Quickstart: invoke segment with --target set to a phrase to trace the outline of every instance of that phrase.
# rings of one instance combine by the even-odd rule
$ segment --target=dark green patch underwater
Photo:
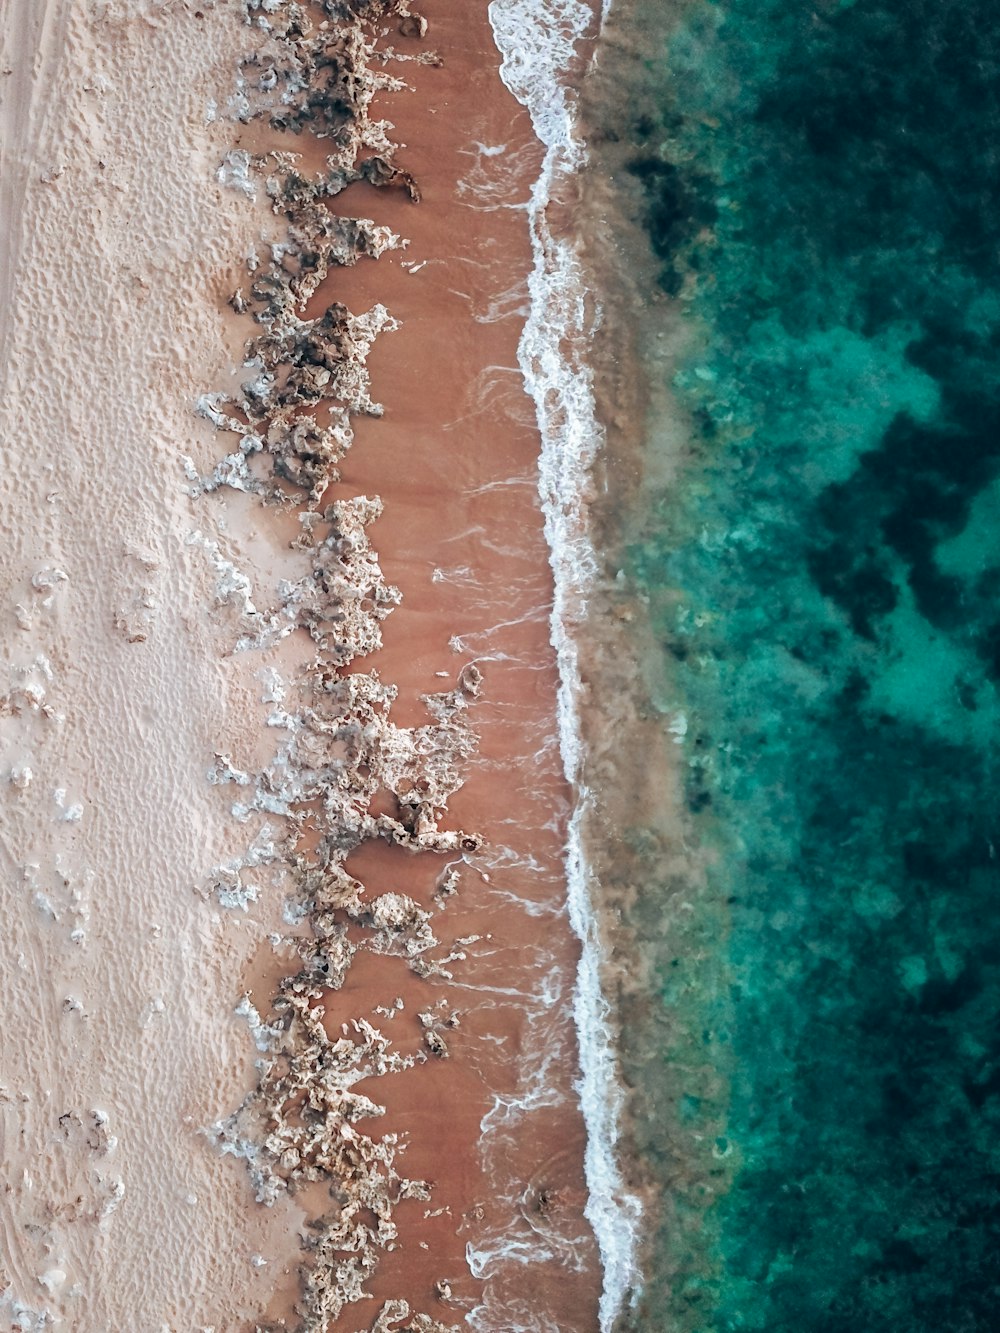
[[[701,1123],[731,1179],[695,1227],[666,1209],[654,1270],[630,1327],[804,1333],[962,1333],[997,1328],[1000,1316],[1000,790],[995,756],[1000,620],[1000,9],[990,0],[697,0],[674,22],[646,76],[660,107],[634,124],[633,175],[641,181],[664,290],[686,304],[696,346],[674,389],[698,428],[678,486],[654,499],[628,573],[650,598],[663,647],[661,706],[685,716],[691,821],[720,852],[711,874],[715,899],[729,906],[722,972],[686,965],[686,985],[676,985],[676,959],[702,928],[696,920],[657,942],[663,1020],[660,1051],[625,1052],[657,1113],[638,1136],[661,1164],[694,1150],[702,1107],[696,1070],[685,1090],[670,1032],[697,1030],[699,1008],[724,1035],[729,1085],[721,1138],[717,1106]]]

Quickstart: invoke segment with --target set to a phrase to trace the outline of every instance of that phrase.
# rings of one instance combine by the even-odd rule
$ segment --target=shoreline
[[[388,1020],[402,998],[406,1013],[424,997],[421,1017],[430,1062],[400,1072],[398,1079],[357,1084],[357,1091],[385,1106],[377,1128],[388,1134],[413,1132],[400,1164],[437,1180],[424,1214],[438,1214],[431,1229],[401,1223],[374,1243],[384,1250],[369,1288],[387,1313],[402,1294],[434,1311],[432,1320],[452,1318],[464,1308],[472,1327],[538,1328],[540,1319],[552,1317],[555,1326],[588,1327],[589,1281],[577,1277],[571,1300],[555,1276],[567,1264],[584,1274],[594,1271],[582,1229],[583,1181],[578,1184],[583,1145],[573,1149],[572,1035],[568,1004],[560,1001],[571,983],[572,938],[557,925],[563,909],[552,899],[560,869],[558,831],[566,796],[562,792],[552,736],[537,750],[543,719],[535,703],[540,671],[544,696],[555,687],[546,643],[545,620],[541,613],[550,594],[532,552],[543,552],[539,519],[529,479],[535,445],[517,385],[512,334],[494,308],[511,293],[507,256],[492,256],[486,265],[473,246],[461,269],[450,265],[436,301],[447,293],[474,307],[482,358],[463,352],[460,380],[440,402],[444,385],[425,401],[426,421],[419,386],[432,374],[434,347],[412,339],[403,353],[412,323],[422,317],[409,293],[417,289],[424,264],[441,265],[434,255],[455,225],[440,210],[431,211],[435,183],[449,189],[434,161],[435,144],[424,144],[423,133],[434,130],[419,93],[425,79],[432,99],[434,80],[445,81],[450,115],[446,124],[454,129],[467,122],[454,103],[467,94],[456,56],[485,52],[468,44],[469,23],[436,16],[429,40],[440,39],[445,61],[402,67],[418,93],[376,94],[371,114],[392,116],[396,136],[409,143],[395,168],[394,155],[379,151],[392,170],[404,171],[424,196],[417,207],[398,189],[372,189],[373,182],[349,187],[364,192],[364,207],[382,225],[411,242],[402,254],[390,249],[374,265],[365,262],[334,272],[327,286],[337,299],[356,311],[384,301],[401,323],[362,357],[374,391],[386,403],[385,416],[370,425],[358,416],[350,424],[358,438],[338,465],[342,478],[328,495],[383,494],[385,518],[375,521],[373,537],[390,584],[399,585],[404,599],[378,631],[385,645],[377,648],[370,632],[363,634],[362,670],[375,669],[401,688],[394,724],[418,727],[425,719],[416,697],[455,671],[455,649],[471,655],[467,671],[474,663],[484,669],[481,703],[477,678],[470,699],[473,717],[488,714],[493,691],[500,685],[493,727],[475,722],[481,759],[473,759],[465,746],[465,785],[450,777],[449,822],[457,820],[486,834],[481,853],[466,852],[472,876],[462,866],[460,917],[449,930],[449,915],[436,915],[434,872],[441,864],[415,870],[379,841],[367,841],[345,863],[345,871],[383,894],[372,903],[389,903],[402,872],[406,878],[407,911],[418,932],[445,924],[439,955],[451,971],[450,958],[458,951],[454,979],[439,998],[451,1014],[436,1015],[425,985],[398,977],[387,994],[386,966],[359,954],[343,960],[343,984],[318,998],[327,1010],[326,1037],[348,1016],[378,1007]],[[493,250],[517,244],[510,217],[510,186],[520,179],[535,152],[524,127],[522,144],[513,150],[514,177],[496,144],[498,129],[509,152],[511,116],[495,94],[484,104],[482,87],[475,108],[492,133],[482,134],[482,148],[468,177],[458,180],[459,206],[483,215],[475,241]],[[476,1202],[475,1193],[453,1231],[441,1220],[449,1211],[453,1219],[463,1198],[442,1170],[439,1143],[428,1137],[426,1122],[436,1110],[452,1116],[453,1152],[466,1190],[481,1131],[488,1131],[483,1150],[492,1158],[479,1165],[492,1205]],[[498,811],[484,779],[531,743],[544,763],[520,799],[508,790]],[[476,428],[481,450],[486,422],[497,414],[507,443],[501,446],[495,426],[487,456],[465,461],[460,470],[466,498],[447,479],[455,471],[454,436]],[[415,431],[422,437],[419,471],[406,468],[418,490],[395,496],[388,480],[400,448],[412,458],[406,440]],[[458,533],[440,531],[440,494],[451,494],[468,516],[465,532],[482,537],[480,550]],[[307,1291],[317,1310],[335,1288],[356,1293],[354,1268],[332,1268],[319,1289],[307,1278]],[[472,996],[495,975],[509,1007],[487,1013],[485,1005],[474,1003],[470,1013],[449,1010]],[[413,566],[433,564],[430,582],[450,590],[450,604],[442,617],[441,602],[414,585]],[[507,567],[503,593],[484,596],[489,565],[501,558]],[[414,644],[438,635],[434,679],[427,680],[429,660],[414,659]],[[383,955],[388,944],[378,915],[346,909],[363,926],[367,919],[381,934],[373,947]],[[479,955],[474,981],[461,973],[465,949]],[[444,438],[445,458],[436,461],[429,432],[437,430]],[[477,1097],[461,1061],[474,1065],[484,1090]],[[427,827],[427,845],[444,851],[453,844]],[[267,1328],[286,1327],[290,1314],[276,1307]],[[394,426],[394,402],[406,401],[407,419]],[[512,1043],[521,1051],[519,1074],[504,1051]],[[517,542],[499,544],[491,533],[514,531]],[[478,1281],[471,1285],[458,1269],[465,1258]],[[451,151],[470,155],[468,131]],[[309,305],[314,319],[322,308],[322,287]],[[422,1057],[401,1040],[402,1061]],[[455,1056],[445,1064],[434,1059],[443,1046]],[[266,1015],[266,994],[254,992],[258,1010]],[[530,972],[513,960],[537,955]],[[522,923],[511,923],[511,910],[527,911]],[[455,620],[459,605],[474,628]],[[392,377],[393,393],[382,391],[383,376]],[[524,1167],[511,1169],[514,1161],[528,1151]],[[531,999],[531,989],[543,981],[541,997]],[[449,338],[456,326],[454,315],[446,317]],[[459,562],[449,569],[438,550]],[[538,900],[539,879],[551,888]],[[462,288],[443,287],[460,275]],[[363,406],[368,390],[362,385],[357,400]],[[494,630],[498,600],[504,615]],[[509,825],[517,827],[519,839],[510,839]],[[394,1180],[392,1158],[383,1159]],[[461,1120],[453,1120],[457,1106],[463,1107]],[[542,798],[541,820],[533,809]],[[483,23],[477,41],[489,36]],[[402,388],[407,379],[414,385],[408,394]]]
[[[542,439],[540,491],[556,588],[550,635],[560,663],[559,723],[562,764],[576,796],[569,823],[566,862],[571,921],[582,948],[573,1003],[583,1068],[580,1096],[587,1125],[588,1216],[601,1250],[603,1271],[600,1325],[604,1333],[615,1325],[642,1283],[636,1260],[643,1213],[641,1196],[622,1174],[621,1137],[627,1093],[620,1080],[621,1013],[611,1002],[615,976],[616,914],[605,893],[607,862],[599,853],[615,829],[624,828],[624,809],[608,828],[606,793],[594,779],[595,759],[624,718],[619,714],[594,724],[597,618],[601,611],[601,567],[607,553],[594,543],[593,506],[599,497],[595,485],[605,465],[607,429],[598,405],[600,367],[593,363],[591,339],[597,322],[581,249],[586,233],[582,202],[590,156],[579,118],[579,88],[568,85],[567,74],[575,65],[585,85],[594,56],[581,63],[576,45],[586,37],[599,48],[610,6],[605,0],[599,13],[571,1],[559,7],[560,26],[533,46],[529,29],[525,45],[537,68],[516,41],[525,35],[515,19],[507,31],[505,81],[530,109],[536,132],[547,148],[543,171],[533,190],[532,235],[535,262],[532,311],[518,350],[521,366],[536,405]],[[508,5],[506,17],[517,14],[517,5]],[[522,23],[534,6],[522,6]],[[616,690],[621,681],[604,679]]]
[[[24,1006],[21,979],[0,1000],[23,1016],[11,1049],[39,1049],[27,1074],[4,1068],[5,1134],[22,1136],[14,1219],[45,1226],[13,1256],[0,1307],[33,1329],[68,1320],[81,1333],[147,1320],[140,1333],[179,1329],[478,1328],[484,1333],[608,1329],[630,1284],[637,1212],[615,1164],[617,1096],[604,959],[583,854],[593,765],[574,748],[588,665],[574,645],[590,591],[573,583],[594,489],[579,469],[560,492],[559,466],[582,442],[549,413],[566,348],[587,325],[567,221],[578,185],[570,93],[595,32],[596,8],[562,0],[540,29],[532,0],[416,14],[405,3],[325,4],[338,23],[305,59],[324,81],[340,60],[360,115],[334,154],[308,130],[331,106],[261,26],[286,18],[284,5],[223,4],[165,15],[136,0],[111,0],[65,29],[66,0],[46,0],[41,68],[60,70],[58,98],[28,118],[27,171],[0,198],[8,213],[26,190],[25,223],[6,272],[31,253],[41,317],[16,283],[8,323],[13,404],[3,424],[11,461],[4,522],[18,555],[4,610],[53,668],[55,687],[12,653],[12,712],[0,724],[14,833],[6,849],[10,884],[32,859],[45,862],[9,897],[18,949],[38,964],[43,1003]],[[50,1071],[73,1093],[68,1131],[47,1103]],[[589,409],[590,373],[582,356],[564,407]],[[61,376],[55,402],[42,408],[31,388],[52,364]],[[36,477],[18,469],[26,431],[43,462]],[[64,476],[83,499],[78,512],[51,499]],[[374,14],[388,30],[366,53],[361,23]],[[524,57],[541,60],[551,84],[539,92]],[[19,69],[11,87],[38,93],[38,75]],[[546,516],[538,508],[539,408]],[[576,529],[557,531],[564,500]],[[248,338],[257,363],[239,366]]]
[[[682,300],[665,294],[647,229],[634,132],[656,90],[649,72],[669,24],[679,19],[687,0],[679,0],[671,15],[643,13],[645,0],[618,0],[611,6],[600,50],[581,92],[581,119],[595,168],[589,198],[579,207],[581,262],[602,299],[592,353],[598,416],[605,434],[591,515],[602,564],[595,586],[583,672],[594,702],[586,737],[589,766],[599,801],[592,853],[609,944],[605,975],[620,1025],[618,1052],[623,1088],[620,1143],[627,1185],[642,1202],[644,1230],[636,1258],[640,1278],[615,1333],[639,1333],[663,1313],[649,1304],[664,1283],[684,1282],[684,1238],[707,1234],[710,1201],[727,1190],[733,1162],[714,1150],[725,1135],[731,1060],[718,1041],[706,1058],[704,1030],[691,1024],[689,994],[723,992],[721,947],[731,927],[725,899],[711,891],[711,871],[720,853],[688,800],[686,770],[702,757],[692,746],[685,698],[672,680],[655,624],[666,612],[634,578],[632,550],[642,539],[657,500],[675,489],[698,429],[673,391],[674,374],[690,360],[701,333]],[[700,1106],[697,1132],[688,1125],[683,1108],[689,1101]],[[672,1253],[664,1253],[660,1236],[673,1237]],[[668,607],[678,594],[665,587]]]

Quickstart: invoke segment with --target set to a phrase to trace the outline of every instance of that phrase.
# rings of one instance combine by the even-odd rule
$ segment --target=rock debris
[[[219,166],[218,183],[266,201],[284,226],[283,239],[247,262],[247,282],[230,297],[230,307],[255,325],[244,346],[245,378],[238,392],[205,394],[198,411],[234,443],[207,477],[187,466],[192,495],[229,487],[298,512],[303,575],[279,584],[276,610],[258,611],[250,583],[206,536],[191,535],[215,566],[219,609],[234,620],[237,651],[266,651],[289,633],[308,634],[315,654],[301,679],[265,689],[278,749],[264,770],[251,773],[218,753],[209,778],[235,790],[234,816],[261,826],[247,852],[212,871],[210,887],[224,906],[247,912],[261,890],[252,872],[279,867],[296,889],[285,920],[308,922],[309,934],[292,937],[301,966],[283,979],[264,1018],[247,995],[237,1007],[258,1048],[258,1082],[238,1109],[209,1131],[221,1151],[244,1161],[257,1200],[264,1205],[306,1186],[326,1186],[330,1207],[310,1222],[302,1270],[298,1333],[327,1333],[361,1299],[383,1253],[398,1247],[395,1209],[402,1200],[429,1200],[430,1186],[399,1171],[397,1136],[373,1132],[384,1107],[356,1090],[357,1083],[448,1054],[443,1034],[459,1017],[433,1008],[419,1017],[425,1049],[404,1055],[364,1017],[354,1018],[332,1036],[325,1021],[330,993],[340,988],[359,949],[400,957],[420,976],[448,978],[447,964],[466,957],[461,948],[440,956],[429,913],[403,891],[373,895],[345,868],[348,857],[368,840],[381,840],[406,852],[448,853],[459,861],[480,847],[479,835],[442,826],[446,810],[476,744],[467,711],[481,691],[481,672],[471,663],[463,668],[454,687],[426,697],[427,724],[398,728],[390,718],[396,689],[352,664],[380,648],[382,622],[400,600],[383,576],[366,530],[382,510],[377,496],[326,502],[340,462],[353,444],[352,418],[382,414],[371,394],[366,361],[375,338],[398,325],[382,304],[358,316],[334,300],[317,313],[310,308],[330,270],[404,246],[400,236],[365,219],[335,216],[328,203],[356,181],[403,192],[417,202],[419,185],[396,161],[388,124],[371,115],[374,94],[406,87],[385,66],[414,58],[436,64],[433,53],[400,53],[383,43],[390,27],[408,39],[422,39],[428,26],[406,0],[244,0],[255,46],[242,63],[229,114],[295,136],[308,133],[329,148],[325,170],[308,175],[294,152],[231,150]],[[395,1299],[368,1326],[372,1333],[458,1333]],[[450,871],[435,902],[439,909],[455,885]],[[376,1010],[387,1019],[404,1007],[398,999]]]

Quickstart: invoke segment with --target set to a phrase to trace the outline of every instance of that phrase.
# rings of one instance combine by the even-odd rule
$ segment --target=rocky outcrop
[[[337,301],[307,315],[330,270],[404,244],[396,234],[369,221],[336,217],[327,203],[356,180],[420,197],[415,179],[396,164],[387,126],[370,115],[375,91],[403,86],[384,71],[389,60],[405,58],[382,43],[391,20],[404,36],[423,37],[427,24],[402,0],[330,0],[308,7],[279,0],[246,0],[255,47],[244,61],[233,109],[241,120],[320,139],[328,149],[326,170],[306,175],[293,153],[233,151],[219,170],[220,180],[256,198],[260,188],[286,229],[266,260],[249,261],[247,285],[232,294],[231,307],[256,325],[244,345],[247,376],[238,393],[204,395],[199,411],[236,444],[207,477],[187,468],[194,495],[229,486],[298,512],[302,577],[280,583],[278,608],[268,615],[257,610],[249,583],[202,537],[219,574],[219,604],[235,617],[238,649],[265,650],[290,633],[308,634],[316,654],[301,680],[272,683],[270,725],[281,739],[270,763],[255,773],[218,754],[210,778],[238,789],[233,814],[246,821],[269,819],[246,854],[215,870],[211,885],[224,905],[247,910],[256,892],[245,875],[259,865],[283,865],[295,889],[296,912],[311,930],[292,939],[301,966],[283,979],[265,1020],[246,997],[241,1006],[259,1051],[257,1084],[239,1109],[212,1128],[219,1149],[245,1162],[256,1197],[264,1205],[306,1186],[326,1186],[330,1207],[311,1222],[302,1274],[299,1333],[326,1333],[361,1298],[383,1252],[397,1245],[394,1209],[404,1199],[429,1199],[429,1185],[399,1173],[396,1136],[372,1132],[384,1109],[354,1085],[446,1053],[447,1014],[420,1014],[423,1049],[404,1057],[366,1018],[355,1018],[332,1036],[325,1009],[360,950],[399,956],[423,976],[442,975],[461,952],[440,956],[430,913],[402,891],[371,895],[347,869],[348,857],[367,841],[381,840],[408,852],[474,853],[479,835],[441,826],[445,810],[476,744],[467,710],[482,688],[479,670],[468,664],[453,689],[426,697],[428,722],[399,728],[390,720],[395,688],[354,665],[381,646],[381,624],[400,598],[384,579],[366,530],[382,509],[377,497],[328,501],[327,493],[353,440],[352,418],[382,412],[371,396],[366,360],[375,337],[397,326],[383,305],[357,316]],[[401,1300],[387,1302],[371,1327],[375,1333],[456,1333]],[[394,1016],[402,1002],[379,1011]]]

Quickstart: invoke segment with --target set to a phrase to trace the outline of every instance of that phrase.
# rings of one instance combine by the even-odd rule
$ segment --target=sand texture
[[[185,542],[193,523],[180,462],[181,447],[201,428],[191,413],[192,387],[218,371],[223,361],[218,296],[223,275],[252,233],[251,217],[212,182],[220,135],[205,126],[206,103],[235,62],[241,36],[224,10],[196,20],[178,6],[57,3],[5,6],[3,17],[3,275],[0,529],[3,533],[1,774],[3,797],[2,1115],[6,1189],[3,1254],[4,1313],[29,1327],[176,1329],[212,1324],[215,1308],[251,1312],[269,1281],[251,1262],[258,1251],[293,1259],[292,1214],[257,1215],[244,1208],[241,1183],[205,1146],[206,1109],[238,1100],[252,1070],[243,1026],[233,1014],[234,969],[253,946],[253,931],[196,892],[208,858],[233,844],[230,820],[204,775],[220,734],[240,731],[250,672],[222,668],[227,635],[211,614],[213,571]]]
[[[547,640],[551,586],[536,497],[537,429],[515,365],[530,259],[522,206],[540,155],[527,122],[500,82],[484,6],[438,2],[419,14],[400,0],[318,6],[134,0],[9,0],[0,13],[0,538],[3,544],[0,776],[3,833],[0,1094],[6,1193],[0,1214],[0,1323],[81,1333],[294,1330],[593,1329],[600,1274],[586,1221],[571,998],[577,949],[566,921],[562,853],[569,802],[556,745],[554,656]]]

